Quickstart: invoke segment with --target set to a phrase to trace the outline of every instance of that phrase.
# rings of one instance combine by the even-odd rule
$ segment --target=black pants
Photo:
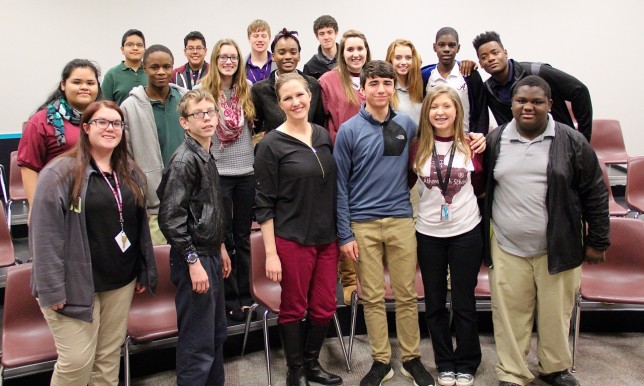
[[[249,274],[250,258],[250,233],[255,195],[255,178],[253,174],[248,176],[220,176],[220,187],[222,191],[227,226],[226,239],[226,246],[231,260],[232,270],[230,275],[224,282],[226,305],[226,310],[239,309],[243,306],[251,306],[253,301],[250,295]]]
[[[433,346],[436,364],[439,372],[450,371],[475,374],[481,360],[481,351],[477,325],[476,304],[474,292],[482,259],[483,245],[480,224],[472,230],[461,235],[443,238],[424,235],[417,232],[418,259],[422,275],[426,298],[426,319]],[[446,306],[447,284],[447,269],[449,265],[451,280],[451,295],[456,342],[456,350],[453,346],[450,327],[450,315]]]
[[[199,256],[200,261],[208,275],[210,287],[206,293],[200,294],[193,291],[188,267],[183,257],[175,249],[171,247],[171,281],[178,287],[175,300],[179,333],[176,350],[176,362],[177,386],[223,386],[225,382],[223,359],[223,345],[227,336],[227,326],[224,307],[223,279],[221,258],[219,254],[212,256]]]

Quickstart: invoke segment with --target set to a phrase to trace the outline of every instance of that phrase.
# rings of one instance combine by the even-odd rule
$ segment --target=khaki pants
[[[391,348],[388,336],[388,329],[384,298],[385,294],[384,263],[386,262],[390,273],[391,285],[395,295],[396,309],[396,327],[402,360],[406,361],[420,356],[419,347],[420,337],[418,320],[417,297],[415,283],[417,262],[415,230],[412,218],[387,218],[363,222],[352,222],[351,227],[358,245],[360,261],[355,263],[356,272],[362,288],[364,316],[373,359],[388,364],[391,357]]]
[[[500,380],[526,385],[535,378],[528,368],[526,357],[529,351],[534,319],[537,315],[537,355],[539,362],[538,372],[543,375],[568,369],[573,364],[568,342],[571,315],[575,297],[580,285],[581,267],[551,275],[548,271],[548,259],[546,255],[529,258],[520,257],[505,252],[499,248],[496,238],[492,238],[492,251],[493,267],[489,272],[491,290],[494,331],[497,353],[499,360],[495,369]]]
[[[126,334],[128,314],[135,286],[136,279],[127,285],[115,290],[96,293],[94,299],[93,322],[89,323],[62,315],[48,308],[41,308],[55,341],[58,355],[51,381],[52,386],[118,385],[119,366],[120,360],[120,349],[125,339]]]
[[[154,214],[149,214],[148,218],[151,235],[153,245],[162,245],[167,244],[167,240],[161,231],[158,222],[158,215]]]

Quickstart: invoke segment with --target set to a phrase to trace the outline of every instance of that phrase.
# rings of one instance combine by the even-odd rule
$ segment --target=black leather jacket
[[[190,136],[186,136],[184,143],[179,146],[163,172],[162,180],[157,190],[157,194],[160,199],[159,218],[159,225],[169,244],[184,256],[191,252],[195,252],[200,255],[215,255],[219,250],[224,238],[224,215],[218,173],[213,155],[205,150],[201,145]]]
[[[549,273],[554,274],[574,268],[582,264],[585,256],[585,244],[602,251],[609,247],[609,227],[608,194],[598,160],[595,153],[581,133],[564,124],[556,122],[555,127],[556,133],[551,145],[547,170],[547,182],[546,203],[548,218],[546,234],[547,240],[548,265]],[[495,129],[486,136],[487,146],[484,163],[487,176],[485,207],[483,219],[485,237],[484,262],[490,268],[493,264],[490,251],[492,207],[495,186],[494,173],[495,163],[500,151],[500,138],[507,124]]]

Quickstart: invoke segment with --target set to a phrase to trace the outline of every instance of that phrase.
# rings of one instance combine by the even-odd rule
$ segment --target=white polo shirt
[[[464,112],[464,128],[466,132],[469,132],[470,113],[470,106],[467,83],[461,74],[457,63],[456,62],[446,79],[441,76],[438,70],[438,65],[432,70],[427,84],[426,91],[429,92],[430,88],[440,85],[447,85],[456,90],[460,97]]]

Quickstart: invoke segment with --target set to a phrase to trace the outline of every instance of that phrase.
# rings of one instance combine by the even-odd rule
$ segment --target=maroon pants
[[[336,242],[321,245],[309,246],[275,236],[276,248],[282,265],[281,296],[281,302],[278,323],[284,324],[300,321],[304,318],[307,310],[309,322],[315,325],[327,325],[332,317],[336,310],[336,283],[339,252]]]

